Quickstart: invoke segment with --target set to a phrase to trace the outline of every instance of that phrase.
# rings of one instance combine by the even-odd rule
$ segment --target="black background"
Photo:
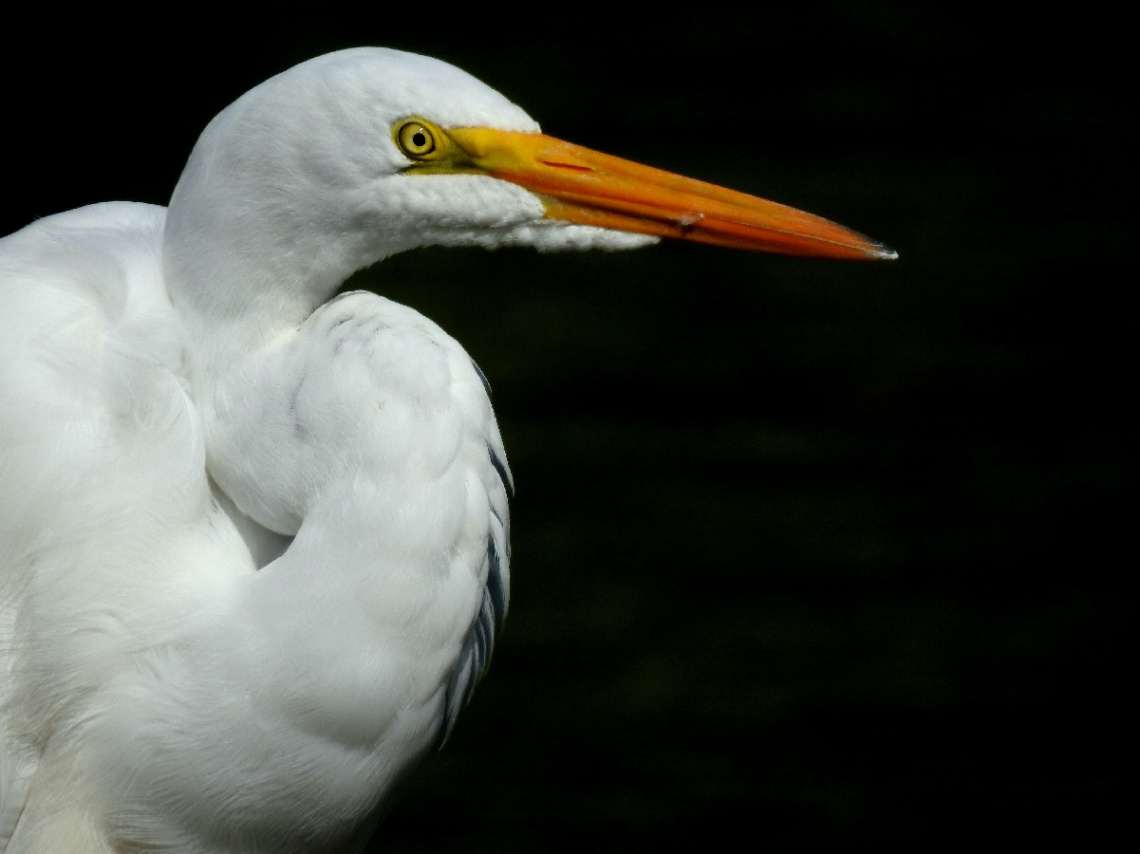
[[[2,232],[42,215],[108,198],[165,203],[197,134],[213,114],[250,86],[300,60],[340,47],[375,43],[434,55],[461,66],[523,105],[552,135],[799,206],[866,232],[900,251],[896,263],[859,264],[790,259],[674,243],[625,254],[541,255],[528,251],[421,250],[395,258],[355,281],[417,307],[462,341],[489,376],[516,481],[512,610],[491,671],[445,751],[431,761],[377,837],[385,851],[625,851],[738,845],[772,851],[908,850],[967,844],[1025,847],[1069,837],[1094,846],[1115,822],[1130,749],[1123,739],[1125,583],[1134,540],[1133,339],[1136,125],[1124,26],[1088,6],[1056,19],[973,3],[833,2],[639,11],[557,4],[459,9],[358,7],[168,8],[152,19],[103,11],[83,20],[49,10],[5,31]]]

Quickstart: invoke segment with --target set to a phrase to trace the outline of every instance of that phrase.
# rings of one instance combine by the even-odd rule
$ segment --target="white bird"
[[[437,60],[384,49],[355,49],[312,59],[253,89],[215,118],[200,137],[167,208],[127,203],[98,204],[43,219],[0,241],[0,769],[0,851],[17,854],[173,851],[201,854],[359,850],[409,769],[445,738],[486,665],[507,605],[511,476],[483,377],[459,344],[417,312],[369,293],[333,294],[353,272],[403,250],[428,244],[629,249],[668,235],[736,247],[840,257],[894,257],[889,249],[817,217],[553,140],[517,106],[458,69]]]

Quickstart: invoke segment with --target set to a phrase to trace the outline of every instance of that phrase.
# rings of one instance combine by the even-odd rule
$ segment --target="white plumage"
[[[483,379],[463,348],[421,314],[369,293],[333,294],[353,272],[403,249],[430,244],[570,248],[639,246],[666,234],[746,246],[745,227],[756,232],[755,247],[886,258],[890,251],[813,217],[763,230],[775,207],[755,208],[752,226],[722,211],[749,198],[694,183],[632,191],[623,182],[648,180],[639,171],[613,176],[572,146],[550,155],[534,121],[503,97],[446,63],[389,50],[360,48],[315,59],[268,81],[222,112],[202,134],[167,209],[130,203],[100,204],[46,218],[0,241],[0,655],[0,850],[12,854],[127,852],[290,852],[352,850],[365,842],[394,787],[421,756],[442,742],[485,666],[508,599],[510,473]],[[705,218],[729,236],[700,232]],[[693,208],[702,191],[710,207]]]

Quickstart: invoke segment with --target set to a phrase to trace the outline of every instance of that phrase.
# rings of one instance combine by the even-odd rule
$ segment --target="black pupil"
[[[417,147],[422,147],[426,145],[427,141],[426,135],[421,131],[414,133],[412,138],[413,144]]]

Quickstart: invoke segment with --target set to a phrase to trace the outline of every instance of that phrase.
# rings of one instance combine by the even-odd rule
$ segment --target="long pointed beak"
[[[611,156],[540,134],[477,128],[454,128],[446,131],[478,170],[526,188],[542,197],[549,218],[601,227],[743,249],[841,259],[894,259],[898,254],[882,244],[821,217],[757,197]]]

